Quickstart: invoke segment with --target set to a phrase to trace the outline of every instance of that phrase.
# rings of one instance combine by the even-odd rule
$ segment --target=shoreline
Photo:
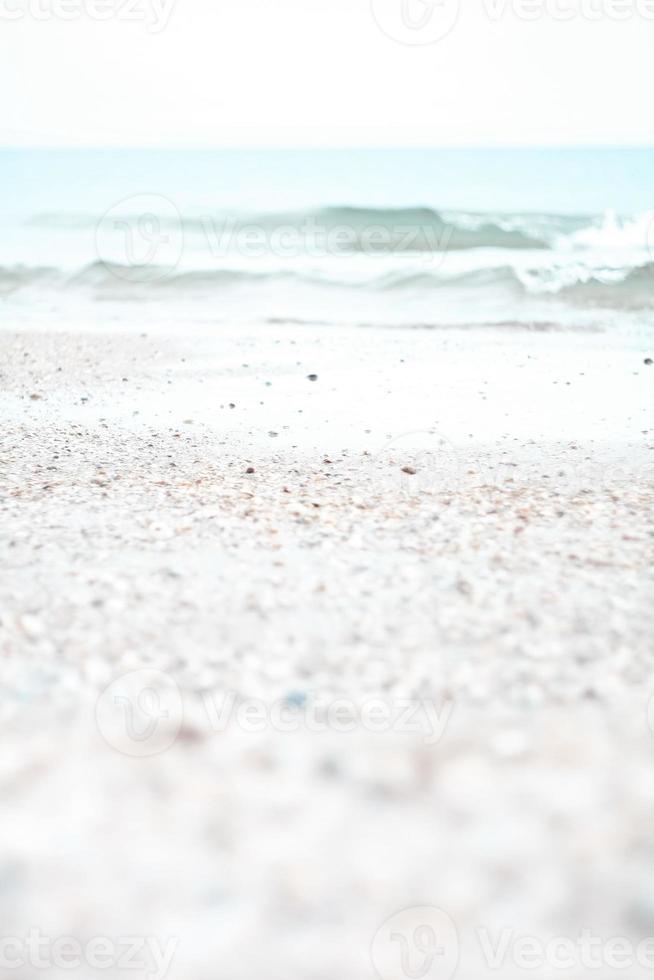
[[[145,630],[166,647],[166,619],[174,607],[178,575],[159,597],[149,584],[158,567],[186,563],[199,591],[192,626],[200,657],[203,636],[218,627],[203,574],[215,572],[225,597],[234,589],[241,605],[229,611],[228,648],[239,644],[239,619],[250,620],[245,593],[269,594],[270,610],[287,609],[284,627],[301,636],[312,618],[293,598],[298,588],[307,604],[306,579],[321,585],[316,556],[324,556],[324,577],[339,593],[334,611],[324,598],[322,624],[361,616],[381,626],[378,641],[392,663],[401,631],[393,618],[412,616],[414,593],[425,607],[411,643],[427,648],[460,618],[472,638],[487,634],[487,649],[508,640],[557,646],[566,655],[573,641],[607,656],[607,599],[623,592],[633,615],[621,621],[622,639],[634,658],[648,653],[647,632],[654,621],[646,597],[653,532],[654,440],[647,368],[638,375],[631,352],[607,353],[597,342],[543,351],[540,338],[492,338],[499,367],[484,369],[484,353],[469,339],[424,335],[420,345],[384,331],[375,334],[288,330],[263,341],[264,331],[230,337],[223,333],[189,335],[1,333],[3,497],[6,532],[16,539],[7,555],[26,591],[36,570],[55,609],[62,575],[69,583],[92,573],[96,547],[115,586],[149,595],[134,613],[138,636]],[[104,621],[103,580],[85,590],[99,604],[83,631]],[[239,582],[248,550],[255,569],[267,572],[257,589]],[[345,582],[361,565],[363,591],[349,609]],[[104,650],[113,662],[121,657],[126,639],[116,637]],[[430,593],[447,601],[429,622]],[[81,550],[79,568],[64,557],[72,543]],[[65,646],[66,634],[53,627],[53,647]],[[43,555],[46,543],[58,557],[57,568]],[[271,633],[284,663],[283,636]],[[508,621],[510,600],[521,628]],[[399,584],[399,607],[394,609],[394,582]],[[547,438],[533,438],[538,424]],[[349,643],[336,629],[339,647]]]

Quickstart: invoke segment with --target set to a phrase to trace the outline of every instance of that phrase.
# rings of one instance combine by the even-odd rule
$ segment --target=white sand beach
[[[21,934],[31,921],[48,937],[154,937],[174,951],[166,975],[174,980],[403,977],[379,928],[397,912],[429,906],[445,911],[457,928],[460,980],[494,975],[482,952],[479,930],[575,939],[586,927],[602,937],[646,937],[654,914],[654,737],[649,723],[654,637],[654,371],[643,343],[592,330],[326,328],[278,323],[245,327],[151,324],[76,326],[5,325],[0,334],[0,532],[3,574],[0,583],[1,725],[0,908],[5,936]],[[453,950],[448,946],[441,971],[418,974],[450,979]],[[508,954],[498,975],[524,976]],[[587,976],[577,962],[571,971],[531,975]],[[414,725],[402,723],[409,702]]]
[[[654,971],[654,0],[342,0],[0,0],[0,530],[0,980],[647,980]]]

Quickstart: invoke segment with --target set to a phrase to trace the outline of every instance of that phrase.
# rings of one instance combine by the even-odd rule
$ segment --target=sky
[[[173,147],[280,146],[653,145],[654,41],[654,0],[0,0],[0,146],[169,146]]]

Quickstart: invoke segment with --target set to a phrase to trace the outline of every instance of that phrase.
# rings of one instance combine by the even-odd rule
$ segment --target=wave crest
[[[497,295],[498,289],[503,297],[514,302],[530,296],[575,306],[621,310],[654,310],[654,261],[630,268],[594,267],[575,264],[518,269],[509,264],[479,267],[451,275],[441,268],[411,266],[364,278],[339,277],[334,266],[329,273],[318,268],[304,270],[294,267],[272,269],[216,268],[172,271],[160,266],[134,266],[96,261],[73,273],[50,267],[0,267],[0,296],[5,297],[28,290],[59,294],[80,293],[93,300],[150,300],[163,297],[210,298],[235,289],[255,290],[282,282],[299,287],[308,286],[327,291],[383,293],[404,291],[410,294],[427,294],[432,291],[454,292],[457,299],[465,298],[466,293]]]

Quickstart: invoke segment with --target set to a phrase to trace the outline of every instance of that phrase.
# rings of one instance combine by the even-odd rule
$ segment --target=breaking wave
[[[0,296],[5,297],[27,290],[52,291],[58,293],[81,291],[92,299],[143,300],[176,296],[206,298],[239,288],[252,290],[276,283],[286,283],[288,288],[305,285],[331,290],[349,291],[426,293],[436,290],[453,290],[459,297],[462,292],[500,291],[517,299],[530,295],[574,305],[611,309],[654,309],[654,261],[630,269],[562,264],[520,269],[507,264],[477,268],[456,274],[446,274],[441,268],[411,267],[354,279],[350,276],[340,278],[332,271],[328,274],[322,270],[302,271],[296,268],[268,269],[235,269],[227,268],[172,271],[160,266],[133,266],[96,261],[73,273],[48,267],[0,267]]]
[[[516,216],[492,217],[464,212],[443,214],[428,207],[387,209],[341,206],[298,212],[233,215],[210,213],[180,216],[179,222],[168,215],[155,216],[164,230],[176,230],[191,236],[201,236],[211,248],[232,247],[239,235],[259,234],[268,242],[293,236],[309,244],[321,245],[333,253],[353,251],[388,252],[413,252],[496,248],[519,249],[547,248],[561,230],[559,226],[562,221],[568,230],[584,226],[574,219],[559,219],[559,225],[552,225],[552,219]],[[98,225],[97,217],[74,214],[42,214],[34,217],[30,223],[43,228],[74,230],[93,229]],[[124,215],[112,215],[115,221],[134,222],[139,216],[126,211]]]
[[[115,228],[136,232],[135,215],[112,216],[106,239],[101,236],[102,220],[83,214],[44,214],[33,217],[17,239],[22,262],[0,264],[0,298],[65,297],[76,295],[87,301],[169,301],[177,297],[211,303],[219,297],[260,297],[263,308],[285,309],[287,297],[308,296],[310,289],[342,299],[378,297],[380,308],[389,303],[431,316],[438,294],[447,306],[473,298],[481,303],[506,304],[506,315],[530,297],[540,304],[564,304],[573,309],[654,310],[654,211],[623,218],[612,212],[596,216],[438,211],[428,207],[381,208],[339,206],[296,212],[245,215],[187,214],[174,223],[175,207],[148,223],[148,231],[159,229],[170,248],[140,250],[154,256],[151,264],[129,264],[124,257],[135,252]],[[61,267],[50,265],[50,255],[56,254]],[[170,255],[170,267],[156,264]]]

